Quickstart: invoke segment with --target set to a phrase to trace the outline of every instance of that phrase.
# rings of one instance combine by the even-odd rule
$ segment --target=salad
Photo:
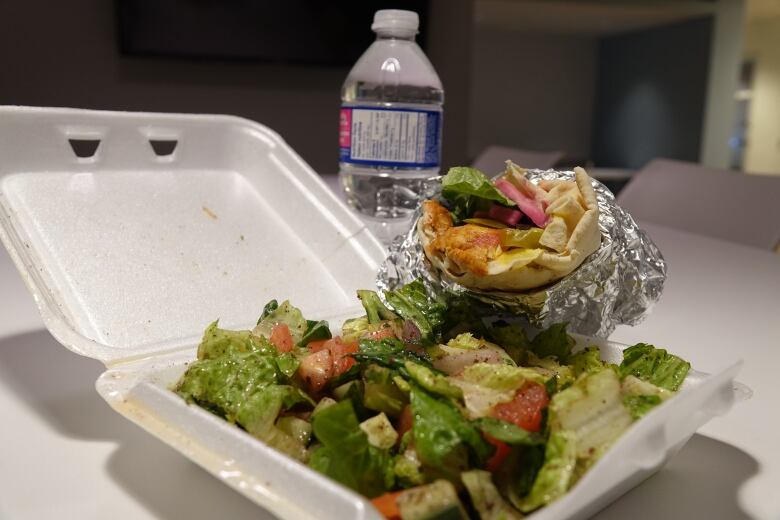
[[[253,330],[222,330],[215,321],[206,329],[196,357],[174,389],[182,398],[226,419],[262,441],[365,496],[388,519],[419,520],[438,518],[520,518],[563,496],[632,423],[678,391],[691,366],[686,361],[643,342],[625,350],[623,361],[618,366],[601,361],[597,346],[576,350],[564,324],[557,324],[530,337],[520,324],[480,317],[467,301],[444,301],[427,294],[422,283],[418,281],[384,294],[384,302],[375,291],[357,291],[366,314],[346,321],[335,338],[327,322],[307,320],[290,302],[269,301]]]

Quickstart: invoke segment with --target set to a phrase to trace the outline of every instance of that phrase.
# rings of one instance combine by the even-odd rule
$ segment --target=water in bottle
[[[348,204],[361,215],[378,238],[387,244],[398,234],[408,230],[412,214],[419,203],[426,179],[439,174],[441,152],[443,89],[437,73],[415,40],[419,24],[416,12],[399,10],[381,10],[376,12],[372,26],[377,38],[352,68],[342,88],[342,101],[340,117],[340,179]]]

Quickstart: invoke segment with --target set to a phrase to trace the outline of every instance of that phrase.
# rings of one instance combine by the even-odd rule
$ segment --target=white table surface
[[[97,361],[77,356],[58,344],[43,328],[36,309],[4,249],[0,248],[0,511],[0,518],[27,519],[50,518],[174,519],[239,518],[271,518],[265,512],[168,447],[112,411],[94,390],[94,383],[103,368]],[[736,519],[751,515],[761,518],[780,518],[780,405],[780,381],[780,255],[653,225],[644,224],[669,261],[669,275],[663,297],[649,318],[637,327],[619,327],[612,339],[627,342],[647,341],[664,346],[690,360],[697,369],[712,372],[740,357],[746,361],[739,379],[754,390],[753,398],[737,404],[729,414],[708,423],[665,468],[597,515],[599,519],[705,518]]]

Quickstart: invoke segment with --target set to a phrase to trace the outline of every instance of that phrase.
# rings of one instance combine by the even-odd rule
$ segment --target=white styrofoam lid
[[[385,250],[362,224],[277,134],[257,123],[231,116],[150,114],[22,107],[0,107],[0,235],[38,304],[47,327],[60,342],[77,352],[111,364],[194,345],[208,323],[220,317],[223,327],[250,327],[269,298],[288,299],[308,315],[320,318],[340,314],[355,304],[354,289],[373,286],[376,270]]]

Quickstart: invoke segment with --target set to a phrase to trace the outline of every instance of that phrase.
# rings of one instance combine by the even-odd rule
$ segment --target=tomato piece
[[[375,340],[379,340],[387,338],[392,338],[397,337],[390,323],[385,321],[379,329],[369,332],[364,335],[365,338]]]
[[[511,448],[505,443],[494,438],[488,434],[483,432],[483,436],[485,440],[496,448],[496,449],[493,455],[487,462],[485,468],[488,471],[492,473],[498,470],[504,460],[511,453]]]
[[[317,352],[311,353],[301,359],[298,371],[304,382],[313,393],[319,392],[326,384],[333,374],[333,363],[331,351],[326,348]]]
[[[413,425],[413,417],[410,405],[407,404],[402,410],[397,422],[397,428],[396,428],[400,438],[403,434],[412,429]]]
[[[328,348],[327,343],[331,340],[327,339],[322,340],[318,340],[312,341],[307,344],[307,348],[312,352],[317,352],[326,348]]]
[[[400,510],[397,504],[397,499],[403,491],[397,491],[393,492],[390,492],[375,498],[371,500],[373,506],[388,520],[400,520],[401,518]]]
[[[529,381],[522,386],[515,396],[512,401],[505,403],[500,403],[493,408],[492,415],[501,420],[512,423],[530,432],[537,432],[541,429],[542,411],[549,403],[549,399],[545,387],[541,384]]]
[[[339,375],[349,370],[357,362],[349,354],[358,352],[358,343],[357,341],[346,343],[342,342],[341,337],[337,337],[332,340],[333,342],[330,348],[333,359],[334,368],[334,375]]]
[[[293,346],[293,342],[289,327],[285,324],[277,324],[272,327],[271,335],[269,339],[279,352],[290,352]]]

